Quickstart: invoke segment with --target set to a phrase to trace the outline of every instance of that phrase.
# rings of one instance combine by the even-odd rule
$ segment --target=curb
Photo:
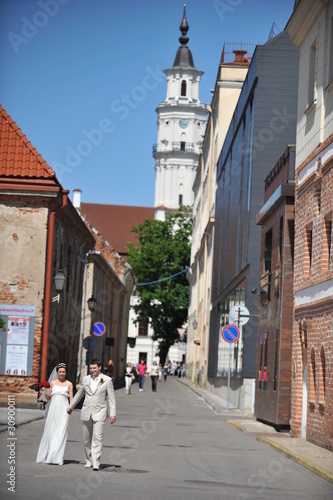
[[[236,422],[232,420],[227,419],[226,422],[227,423],[233,426],[239,430],[241,431],[243,430],[242,425],[238,422]]]
[[[257,440],[265,444],[270,446],[281,453],[305,467],[333,484],[333,474],[329,471],[323,467],[319,467],[312,461],[307,459],[300,455],[296,452],[291,452],[286,448],[273,441],[268,438],[262,437],[258,437]]]

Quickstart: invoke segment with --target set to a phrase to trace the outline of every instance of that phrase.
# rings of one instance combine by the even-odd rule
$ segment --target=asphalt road
[[[189,500],[234,499],[238,500],[255,499],[333,499],[333,485],[270,447],[258,441],[254,435],[243,433],[224,421],[227,417],[215,413],[201,398],[184,385],[170,378],[166,383],[160,381],[156,393],[151,392],[150,381],[146,380],[144,391],[138,393],[138,384],[134,385],[131,396],[125,396],[125,389],[116,391],[117,407],[117,422],[112,426],[107,422],[104,438],[104,448],[100,471],[85,469],[81,437],[82,429],[79,410],[75,410],[71,417],[64,466],[36,464],[35,460],[44,424],[43,420],[35,421],[18,427],[14,441],[5,431],[0,434],[2,445],[0,451],[1,474],[0,491],[1,500],[16,498],[42,500],[105,499],[120,500]],[[15,473],[9,478],[10,469],[9,459],[15,459]],[[10,478],[15,484],[13,491],[8,490]]]

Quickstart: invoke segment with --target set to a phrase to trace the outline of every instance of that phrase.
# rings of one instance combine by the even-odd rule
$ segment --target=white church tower
[[[158,115],[158,132],[157,143],[153,149],[153,155],[156,161],[155,168],[156,172],[155,187],[155,219],[164,220],[166,215],[178,209],[180,205],[192,206],[194,199],[192,187],[195,177],[206,124],[207,107],[199,101],[199,86],[201,77],[203,73],[194,67],[192,54],[187,44],[190,39],[186,36],[189,28],[186,16],[186,5],[185,3],[183,18],[180,26],[181,36],[179,40],[181,44],[177,52],[173,66],[165,71],[167,83],[167,91],[166,100],[160,104],[156,111]]]

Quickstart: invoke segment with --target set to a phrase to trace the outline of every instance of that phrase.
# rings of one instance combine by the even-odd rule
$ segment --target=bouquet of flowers
[[[46,390],[51,387],[48,381],[44,381],[39,384],[40,394],[40,396],[37,401],[40,402],[47,403],[48,401],[46,398]]]

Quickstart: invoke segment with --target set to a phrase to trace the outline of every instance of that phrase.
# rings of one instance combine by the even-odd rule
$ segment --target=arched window
[[[311,356],[309,384],[309,395],[310,409],[314,409],[315,405],[315,401],[316,383],[316,372],[315,355],[315,351],[313,347],[311,350]]]
[[[319,383],[319,404],[323,406],[325,405],[325,401],[326,381],[326,374],[325,372],[326,368],[325,353],[324,346],[321,347],[320,360]]]
[[[187,94],[187,84],[185,80],[182,80],[181,85],[181,96],[186,96]]]
[[[183,204],[183,184],[180,184],[179,187],[178,200],[178,204],[181,205]]]

